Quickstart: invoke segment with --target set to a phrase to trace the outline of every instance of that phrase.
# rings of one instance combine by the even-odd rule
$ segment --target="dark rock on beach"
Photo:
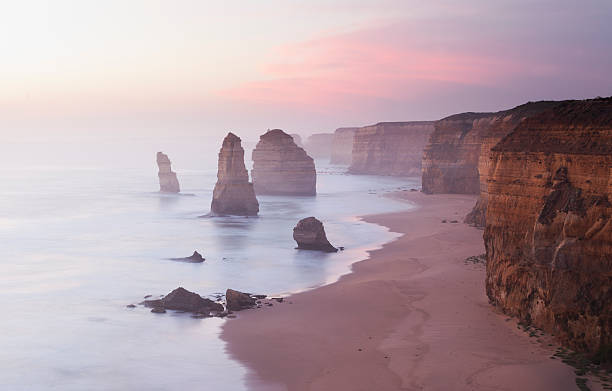
[[[251,308],[256,305],[256,298],[252,297],[248,294],[231,289],[227,289],[226,294],[226,306],[228,310],[233,311],[238,311]]]
[[[202,297],[181,287],[179,287],[171,292],[163,298],[156,300],[146,300],[142,303],[147,307],[153,308],[155,310],[172,310],[207,314],[211,312],[219,312],[224,311],[223,305]]]
[[[328,252],[337,252],[338,250],[330,244],[326,237],[325,231],[322,222],[314,217],[309,217],[299,221],[295,228],[293,230],[293,237],[298,245],[298,249],[314,250]]]

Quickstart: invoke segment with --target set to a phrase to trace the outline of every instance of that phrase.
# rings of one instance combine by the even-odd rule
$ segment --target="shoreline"
[[[353,263],[352,271],[331,284],[290,296],[290,300],[262,310],[241,312],[238,318],[224,323],[220,337],[225,341],[228,354],[248,369],[247,387],[254,390],[494,390],[576,390],[573,369],[550,357],[554,348],[537,343],[517,329],[516,321],[495,312],[489,304],[484,291],[484,265],[465,264],[465,258],[483,253],[482,231],[462,223],[463,217],[474,205],[477,196],[455,195],[428,195],[410,192],[397,192],[392,196],[417,204],[412,210],[361,217],[364,221],[381,225],[402,235],[369,253],[369,258]]]

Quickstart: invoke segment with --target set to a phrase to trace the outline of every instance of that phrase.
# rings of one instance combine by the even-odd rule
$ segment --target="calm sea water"
[[[256,218],[199,218],[208,212],[216,173],[214,154],[206,167],[176,168],[183,191],[181,195],[159,195],[153,153],[149,169],[138,169],[38,167],[1,169],[2,187],[0,191],[0,308],[2,312],[0,327],[0,390],[171,390],[184,389],[243,390],[245,369],[227,356],[218,335],[223,319],[193,319],[187,314],[171,313],[156,315],[143,308],[127,309],[125,305],[142,301],[145,295],[162,295],[181,285],[206,297],[229,288],[263,294],[286,294],[330,283],[350,270],[351,262],[366,258],[366,250],[377,247],[396,236],[382,227],[362,222],[354,216],[404,209],[411,206],[381,197],[385,192],[417,186],[417,180],[382,177],[342,175],[343,168],[318,163],[318,197],[260,197],[260,216]],[[312,215],[323,220],[330,242],[348,249],[335,255],[296,250],[291,231],[299,219]],[[166,258],[189,256],[195,249],[207,258],[204,264],[176,263]]]

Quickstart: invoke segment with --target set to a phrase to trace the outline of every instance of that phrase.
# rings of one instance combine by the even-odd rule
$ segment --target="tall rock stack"
[[[385,122],[360,128],[354,134],[352,154],[352,161],[348,171],[353,174],[389,175],[400,176],[421,176],[423,150],[429,139],[430,134],[434,131],[434,123],[427,121],[414,121],[412,122]]]
[[[490,300],[505,312],[554,334],[572,348],[593,353],[611,353],[612,340],[612,98],[564,102],[550,110],[522,121],[515,129],[491,150],[488,183],[488,205],[484,237],[487,254],[486,290]]]
[[[331,164],[350,165],[352,161],[352,154],[354,135],[359,128],[339,128],[334,132],[330,162]]]
[[[312,196],[316,194],[316,173],[313,159],[301,148],[297,146],[292,137],[279,129],[273,129],[262,135],[252,154],[253,166],[252,175],[253,183],[256,194]]]
[[[219,153],[217,181],[214,189],[211,210],[212,215],[224,215],[257,216],[259,209],[259,205],[254,191],[253,184],[249,182],[248,174],[244,162],[244,150],[241,145],[241,139],[230,132],[223,141],[222,147]]]
[[[171,193],[180,193],[180,188],[176,173],[171,170],[171,162],[166,154],[158,152],[156,157],[158,168],[159,169],[158,173],[160,188],[160,192]]]

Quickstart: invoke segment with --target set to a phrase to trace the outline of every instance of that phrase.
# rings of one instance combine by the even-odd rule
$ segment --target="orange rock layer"
[[[486,228],[484,235],[487,257],[486,289],[490,301],[507,313],[555,334],[565,344],[576,349],[593,353],[606,350],[611,346],[612,316],[612,145],[612,98],[563,102],[540,114],[527,118],[491,150],[488,163]]]

